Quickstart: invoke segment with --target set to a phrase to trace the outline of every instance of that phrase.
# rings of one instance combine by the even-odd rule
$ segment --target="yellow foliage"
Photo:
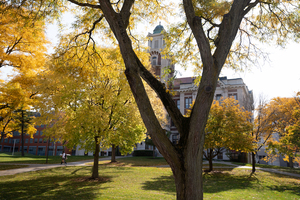
[[[7,7],[3,4],[0,5],[0,10],[5,10],[4,12],[0,12],[0,67],[6,66],[10,66],[15,68],[18,72],[23,73],[35,72],[40,69],[45,61],[45,54],[47,50],[45,46],[47,42],[45,38],[44,30],[45,26],[43,21],[39,20],[34,21],[24,16],[30,13],[23,9],[19,8]]]

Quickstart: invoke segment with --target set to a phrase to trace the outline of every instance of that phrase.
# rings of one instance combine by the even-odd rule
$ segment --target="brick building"
[[[48,154],[50,156],[59,155],[63,153],[64,147],[62,143],[58,142],[49,141],[43,134],[43,130],[45,129],[45,125],[40,125],[42,126],[34,126],[37,130],[35,134],[34,133],[33,138],[30,138],[30,136],[25,134],[24,137],[24,153],[30,153],[30,154],[43,156]],[[17,131],[13,131],[13,137],[9,138],[3,138],[3,140],[1,140],[0,147],[0,151],[5,152],[21,152],[22,146],[22,138],[21,134]],[[65,149],[65,150],[68,154],[72,154],[72,151]]]

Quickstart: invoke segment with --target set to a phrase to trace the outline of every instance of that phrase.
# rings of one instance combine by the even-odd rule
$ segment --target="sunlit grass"
[[[154,157],[143,157],[139,156],[137,157],[130,157],[118,158],[116,161],[118,162],[111,163],[111,161],[109,160],[103,161],[99,161],[100,166],[101,165],[118,166],[124,166],[128,167],[137,166],[155,166],[168,165],[164,158],[160,157],[152,158]],[[89,164],[91,164],[90,162]]]
[[[76,167],[63,167],[2,177],[0,180],[0,199],[154,199],[176,199],[176,191],[173,176],[170,168],[148,167],[117,167],[105,165],[100,165],[99,170],[100,180],[89,180],[91,173],[92,167],[88,166]],[[266,172],[258,172],[251,176],[251,170],[243,169],[217,169],[216,171],[208,173],[204,173],[204,199],[300,199],[300,179],[275,174]]]
[[[6,163],[25,164],[46,164],[46,162],[47,156],[37,156],[29,154],[25,154],[25,156],[23,157],[21,156],[21,152],[16,152],[12,157],[11,153],[0,153],[0,164],[2,163]],[[75,162],[85,160],[91,160],[94,158],[91,156],[68,156],[68,162]],[[61,162],[61,157],[59,156],[48,156],[48,164],[60,164]]]

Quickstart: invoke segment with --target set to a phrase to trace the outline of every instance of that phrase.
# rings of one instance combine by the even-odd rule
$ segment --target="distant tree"
[[[300,142],[299,138],[300,134],[299,130],[300,110],[300,106],[295,98],[282,98],[278,97],[273,99],[272,99],[270,103],[270,107],[276,110],[275,116],[272,120],[272,122],[275,126],[274,132],[278,133],[279,138],[275,138],[267,143],[267,151],[271,158],[280,154],[284,156],[284,160],[289,162],[289,166],[293,169],[293,162],[300,162],[300,157],[297,153],[300,148]]]
[[[18,76],[6,83],[0,83],[0,105],[2,105],[2,108],[0,108],[0,113],[1,117],[0,121],[1,135],[2,140],[8,137],[13,137],[12,132],[15,131],[21,132],[22,136],[22,156],[24,156],[23,148],[24,146],[24,135],[28,133],[31,137],[36,131],[34,124],[31,120],[33,116],[30,110],[34,103],[33,97],[35,94],[29,89],[27,84],[21,83],[17,80]]]
[[[250,133],[252,129],[252,125],[251,121],[252,113],[245,110],[242,106],[238,104],[238,101],[233,98],[223,98],[219,101],[215,100],[214,101],[211,108],[206,126],[205,142],[203,155],[209,162],[209,167],[208,171],[213,171],[213,165],[212,161],[218,154],[223,153],[226,149],[245,152],[251,152],[252,148],[252,139]]]
[[[24,136],[27,134],[32,136],[36,131],[33,120],[34,117],[33,112],[28,111],[25,107],[20,107],[19,109],[14,111],[13,122],[14,120],[14,131],[17,131],[21,133],[21,136],[22,156],[24,156]]]
[[[273,135],[275,132],[275,126],[274,119],[276,116],[276,109],[268,104],[265,99],[261,96],[259,99],[258,105],[255,111],[256,111],[254,122],[254,124],[252,134],[253,139],[255,143],[252,154],[252,173],[255,173],[256,156],[263,146],[265,146],[269,141],[273,140]]]
[[[36,108],[41,114],[40,120],[44,120],[54,124],[45,130],[45,134],[66,141],[66,146],[71,148],[75,145],[80,145],[85,151],[94,151],[94,161],[92,178],[98,178],[98,163],[100,147],[112,147],[112,162],[115,162],[115,147],[119,146],[122,154],[128,153],[132,151],[135,144],[143,140],[145,129],[137,109],[136,105],[125,77],[121,70],[123,66],[118,50],[106,48],[96,50],[101,52],[101,59],[93,47],[91,46],[85,49],[78,46],[66,52],[62,51],[58,51],[49,64],[49,68],[41,77],[44,81],[40,88],[40,103]]]

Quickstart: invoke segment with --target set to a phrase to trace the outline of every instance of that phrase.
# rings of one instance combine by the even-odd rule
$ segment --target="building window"
[[[237,95],[237,93],[231,93],[233,94],[228,94],[229,98],[233,98],[232,97],[236,100],[238,100]]]
[[[33,139],[30,139],[30,143],[33,143]]]
[[[29,138],[25,139],[25,143],[28,143],[28,139]]]
[[[152,65],[156,65],[157,61],[157,57],[152,57]]]
[[[21,134],[17,131],[14,131],[13,134],[13,136],[19,136]]]
[[[41,137],[39,140],[39,143],[42,143],[43,141],[43,139]]]
[[[35,155],[36,153],[36,147],[29,147],[29,149],[28,153]]]
[[[20,143],[20,139],[16,139],[16,142],[14,143],[19,144]]]
[[[7,143],[8,141],[7,137],[5,140],[4,138],[4,142]]]
[[[9,138],[9,142],[10,144],[13,143],[11,138],[10,140]]]
[[[44,135],[43,134],[42,130],[41,132],[40,130],[40,136]]]
[[[160,41],[156,40],[154,42],[154,48],[159,48],[159,42]]]
[[[192,97],[187,97],[189,98],[185,98],[185,109],[189,109],[191,107],[192,101]]]
[[[47,143],[47,139],[44,139],[44,143]]]
[[[223,97],[222,96],[221,94],[217,94],[216,96],[216,100],[220,101],[219,100]]]
[[[34,140],[34,143],[38,143],[38,139],[36,137]]]
[[[35,135],[38,135],[39,133],[39,131],[36,131]]]
[[[172,143],[174,144],[178,144],[178,135],[172,135]]]

